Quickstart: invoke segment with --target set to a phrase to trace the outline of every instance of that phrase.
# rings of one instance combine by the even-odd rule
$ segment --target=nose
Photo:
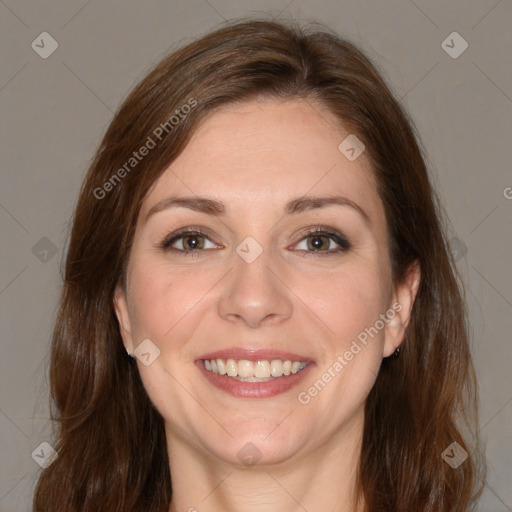
[[[248,263],[235,254],[234,270],[228,274],[228,280],[218,302],[218,310],[221,317],[231,322],[245,323],[249,327],[253,329],[264,326],[277,324],[291,317],[293,309],[292,298],[293,294],[285,283],[285,279],[281,276],[277,265],[272,263],[264,251],[255,261]]]

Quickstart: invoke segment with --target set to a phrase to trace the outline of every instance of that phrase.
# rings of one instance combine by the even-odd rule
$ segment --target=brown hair
[[[421,281],[398,359],[385,358],[365,406],[365,421],[357,490],[370,512],[467,511],[483,490],[478,489],[480,452],[477,441],[477,394],[475,374],[470,354],[463,286],[447,244],[442,209],[430,182],[414,126],[387,86],[376,66],[355,46],[321,26],[321,30],[253,18],[217,30],[167,56],[136,87],[119,108],[102,141],[84,181],[75,212],[65,267],[64,282],[52,340],[50,370],[51,416],[54,423],[58,458],[41,473],[34,495],[34,512],[168,511],[172,491],[163,420],[147,396],[136,368],[127,364],[113,305],[115,285],[125,281],[125,271],[140,205],[151,186],[186,145],[199,122],[216,108],[260,96],[282,99],[315,99],[330,109],[349,131],[365,143],[387,217],[394,284],[402,282],[410,265],[417,260],[421,269]],[[446,463],[440,454],[455,441],[471,455],[455,470]],[[133,153],[149,142],[148,136],[156,144],[143,158],[132,161]],[[471,447],[462,432],[468,428],[476,445]]]

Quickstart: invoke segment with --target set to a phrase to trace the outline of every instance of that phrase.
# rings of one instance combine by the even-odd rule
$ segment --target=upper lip
[[[312,358],[294,353],[275,349],[260,349],[240,348],[234,347],[232,348],[222,349],[202,355],[197,359],[201,360],[222,359],[249,360],[250,361],[266,360],[279,359],[284,361],[287,360],[302,362],[313,362]]]

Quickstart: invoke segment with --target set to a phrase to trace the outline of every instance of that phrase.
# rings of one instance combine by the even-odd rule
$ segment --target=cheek
[[[380,318],[387,310],[387,300],[389,292],[389,282],[377,264],[347,272],[340,275],[331,298],[329,314],[331,327],[336,333],[332,356],[325,366],[325,370],[337,374],[336,383],[332,388],[341,399],[332,401],[334,409],[339,408],[339,412],[343,410],[343,404],[362,404],[375,381],[382,361],[382,352],[385,332]]]
[[[190,313],[207,290],[208,284],[191,272],[184,275],[171,270],[169,266],[149,261],[136,261],[131,276],[131,309],[132,327],[136,340],[148,338],[162,342],[167,339],[173,338],[172,333],[176,326]]]
[[[329,339],[334,340],[332,349],[338,351],[345,350],[360,333],[374,325],[380,314],[384,313],[387,307],[388,283],[384,280],[376,265],[361,265],[348,266],[338,272],[315,279],[314,286],[303,284],[302,296],[308,297],[308,305],[317,318],[321,319],[325,333]]]
[[[323,355],[317,374],[301,390],[303,400],[310,400],[318,410],[329,411],[329,417],[324,420],[326,428],[336,429],[342,419],[347,418],[363,405],[374,384],[381,365],[384,334],[384,330],[371,330],[386,309],[386,285],[378,279],[378,272],[352,271],[341,272],[333,278],[317,283],[316,292],[311,297],[312,308],[328,329],[328,335],[323,337]]]

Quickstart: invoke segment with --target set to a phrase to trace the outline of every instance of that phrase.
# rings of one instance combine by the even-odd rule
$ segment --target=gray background
[[[382,1],[242,0],[135,1],[61,0],[39,2],[0,0],[0,56],[1,161],[0,222],[2,237],[0,260],[1,359],[0,366],[0,512],[30,511],[34,485],[40,469],[31,455],[42,441],[51,442],[47,400],[47,362],[49,339],[57,301],[68,226],[84,173],[116,107],[134,85],[169,50],[219,26],[222,21],[254,14],[323,22],[357,43],[376,60],[415,121],[426,150],[434,181],[440,190],[453,226],[450,238],[467,285],[474,357],[481,391],[481,434],[487,445],[489,480],[478,510],[493,512],[512,511],[512,433],[512,377],[509,368],[512,357],[512,272],[511,268],[512,158],[512,2],[508,0],[451,1],[403,0]],[[48,32],[58,43],[57,51],[44,60],[30,45],[43,32]],[[441,43],[455,30],[470,46],[455,59],[444,50]],[[453,53],[462,50],[461,40],[448,41]]]

